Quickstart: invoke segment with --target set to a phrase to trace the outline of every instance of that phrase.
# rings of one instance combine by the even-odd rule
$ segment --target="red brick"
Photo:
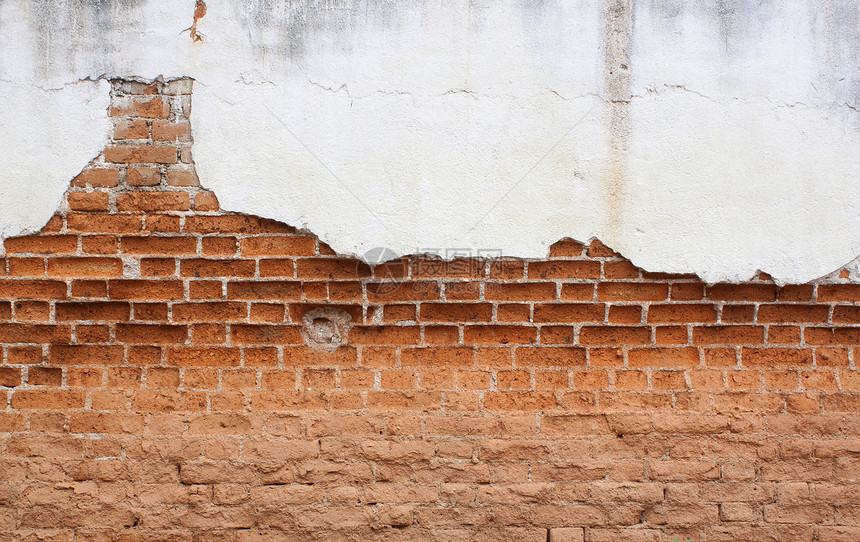
[[[596,279],[600,277],[600,262],[595,261],[581,260],[562,261],[561,260],[529,262],[528,267],[528,279],[562,280],[569,279]]]
[[[285,281],[236,281],[227,283],[227,297],[231,299],[241,299],[258,301],[263,300],[273,301],[284,300],[301,300],[302,296],[301,282]]]
[[[845,302],[856,303],[860,302],[860,284],[823,284],[818,286],[817,299],[821,302]]]
[[[312,279],[345,279],[368,278],[372,275],[371,270],[367,264],[357,259],[337,258],[307,258],[298,260],[297,265],[297,275],[299,278]]]
[[[127,321],[130,316],[130,307],[128,303],[116,302],[67,302],[67,303],[56,303],[56,319],[59,321]]]
[[[693,343],[698,345],[703,344],[759,344],[763,343],[764,337],[764,328],[756,326],[706,326],[693,328]]]
[[[833,316],[832,318],[834,323],[847,324],[860,324],[860,306],[853,306],[839,305],[834,308]]]
[[[197,238],[186,236],[145,236],[143,237],[121,237],[121,249],[123,253],[129,254],[152,255],[188,255],[195,254],[197,249]]]
[[[553,258],[560,257],[577,257],[581,256],[585,247],[584,244],[570,238],[563,238],[550,246],[549,251],[549,257]]]
[[[525,275],[525,262],[521,260],[495,260],[489,262],[489,278],[493,279],[514,280],[524,279]]]
[[[111,299],[154,300],[178,300],[184,298],[184,289],[182,281],[162,280],[109,280],[109,293]]]
[[[717,318],[716,308],[714,305],[702,304],[690,304],[672,303],[674,304],[654,305],[650,305],[648,309],[648,323],[663,323],[716,322]]]
[[[534,306],[534,312],[533,321],[537,323],[566,323],[589,322],[602,322],[604,319],[605,309],[605,305],[601,303],[582,303],[578,304],[566,303],[554,303],[550,304],[536,303]]]
[[[188,335],[188,331],[187,326],[149,324],[118,324],[116,331],[116,340],[120,342],[136,344],[173,344],[186,342]]]
[[[620,282],[604,282],[597,285],[597,295],[599,300],[606,301],[661,301],[667,299],[669,290],[668,284],[652,283]]]
[[[51,310],[48,302],[42,301],[17,301],[14,303],[15,311],[15,320],[22,322],[34,322],[38,321],[45,322],[50,320]],[[7,320],[11,320],[11,304],[0,304],[0,319]]]
[[[628,362],[631,367],[694,367],[699,365],[699,354],[698,349],[686,347],[687,348],[663,348],[631,349],[628,353]]]
[[[517,367],[582,367],[586,365],[586,350],[583,348],[571,347],[520,347],[515,350],[515,358]]]
[[[689,301],[693,301],[702,300],[705,295],[705,285],[702,283],[675,283],[671,285],[670,297],[672,300]]]
[[[123,275],[123,261],[117,258],[83,257],[58,257],[48,259],[47,276],[52,277],[98,278],[119,277]]]
[[[556,284],[549,282],[515,283],[505,283],[489,282],[485,284],[485,291],[484,295],[486,300],[511,301],[551,301],[556,299]]]
[[[449,302],[447,303],[421,303],[420,308],[422,321],[457,322],[487,322],[491,320],[492,316],[492,305],[489,303],[459,303]]]
[[[453,301],[476,300],[480,299],[480,282],[446,282],[444,285],[445,296],[448,301]]]
[[[640,269],[635,266],[630,262],[625,260],[626,261],[608,261],[603,263],[603,268],[604,278],[608,280],[612,280],[635,279],[639,278],[640,273]]]
[[[164,191],[160,192],[125,192],[117,195],[117,210],[121,212],[154,212],[177,211],[186,211],[190,209],[190,199],[187,192],[173,191]]]
[[[167,349],[167,364],[185,367],[235,367],[240,365],[240,352],[238,348],[213,347],[172,347]]]
[[[721,313],[721,322],[726,323],[752,323],[755,316],[755,305],[727,305],[729,304],[723,306]]]
[[[299,332],[300,326],[288,325],[233,325],[231,332],[231,339],[234,344],[272,344],[276,345],[289,344],[301,344],[304,342]]]
[[[17,368],[4,367],[0,367],[0,387],[16,387],[22,384],[22,374],[21,369]],[[0,431],[2,431],[1,427]]]
[[[166,185],[173,187],[195,187],[200,185],[195,169],[188,169],[170,168],[166,170],[165,175]],[[195,199],[200,194],[201,193],[195,194]],[[198,209],[196,205],[194,209]]]
[[[260,222],[261,218],[248,215],[234,214],[226,214],[215,216],[190,216],[186,218],[184,229],[185,233],[214,234],[257,234],[261,232],[262,228]]]
[[[825,305],[804,305],[788,304],[768,305],[764,304],[759,306],[757,320],[760,323],[826,323],[828,318],[829,307]]]
[[[193,300],[208,299],[223,299],[223,284],[219,281],[191,280],[193,281],[189,281],[189,299]]]
[[[204,278],[225,277],[254,277],[256,266],[256,262],[252,260],[222,259],[189,259],[187,260],[181,260],[180,269],[181,276],[186,277]]]
[[[608,258],[619,257],[619,254],[597,239],[593,239],[589,244],[587,250],[587,254],[589,257],[600,258]]]
[[[373,303],[383,303],[436,300],[440,297],[438,282],[433,281],[406,281],[402,282],[392,281],[384,282],[368,282],[366,285],[368,300]]]
[[[560,300],[565,301],[593,301],[595,294],[595,284],[577,283],[566,283],[562,285]]]

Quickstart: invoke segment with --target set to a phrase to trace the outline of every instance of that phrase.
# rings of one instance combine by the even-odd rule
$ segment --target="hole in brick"
[[[307,312],[302,318],[303,324],[302,335],[307,345],[315,350],[332,351],[347,343],[347,334],[352,321],[350,314],[343,310],[331,307],[320,307]]]

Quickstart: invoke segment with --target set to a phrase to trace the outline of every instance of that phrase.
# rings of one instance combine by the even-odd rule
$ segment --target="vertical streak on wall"
[[[603,76],[605,117],[609,123],[607,132],[609,155],[603,181],[605,193],[605,212],[604,235],[610,242],[617,243],[621,238],[620,225],[623,205],[624,187],[627,175],[626,161],[630,131],[629,103],[631,96],[631,73],[629,59],[629,47],[633,26],[632,0],[606,0],[604,20],[604,34],[603,39],[604,61]]]

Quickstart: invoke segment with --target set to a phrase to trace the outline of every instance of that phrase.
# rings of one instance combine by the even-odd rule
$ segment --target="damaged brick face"
[[[336,254],[313,235],[264,218],[220,211],[215,195],[199,187],[191,155],[190,80],[145,83],[113,82],[114,141],[73,181],[59,213],[36,235],[7,239],[0,281],[0,401],[0,540],[365,540],[704,541],[839,541],[860,539],[860,374],[854,365],[860,336],[860,285],[839,279],[826,283],[778,286],[763,274],[746,283],[705,285],[695,276],[645,272],[597,241],[586,245],[567,239],[553,245],[546,260],[462,260],[451,262],[411,257],[374,266]]]

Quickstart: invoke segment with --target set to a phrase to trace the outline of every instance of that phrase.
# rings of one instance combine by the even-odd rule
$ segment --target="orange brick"
[[[194,195],[193,207],[195,211],[207,212],[208,211],[217,211],[221,208],[218,200],[214,193],[209,191],[199,191]],[[194,180],[197,179],[195,174]]]
[[[123,253],[129,254],[152,255],[188,255],[195,254],[197,249],[197,238],[186,236],[146,236],[144,237],[121,237],[121,249]]]
[[[693,328],[693,343],[698,345],[703,344],[759,344],[763,343],[764,337],[764,328],[756,326],[705,326]]]
[[[275,256],[311,256],[315,254],[316,248],[316,241],[313,237],[305,236],[256,236],[242,239],[241,244],[241,252],[243,257]],[[352,261],[347,266],[352,271],[351,266],[355,265],[355,273],[349,276],[358,276],[358,262]]]
[[[651,331],[649,327],[627,326],[586,326],[580,329],[580,336],[579,343],[585,345],[619,345],[623,344],[640,345],[649,344],[651,341]]]
[[[27,277],[40,278],[45,276],[46,272],[46,258],[12,257],[8,259],[9,276],[18,277]]]
[[[105,148],[104,155],[106,163],[123,163],[146,164],[152,163],[163,164],[173,164],[178,162],[177,150],[174,146],[156,145],[113,145]]]
[[[39,301],[17,301],[14,303],[15,311],[15,319],[20,322],[27,321],[33,322],[38,321],[44,322],[50,320],[51,314],[50,306],[47,302]],[[2,319],[11,320],[11,309],[7,316]],[[7,311],[1,310],[0,314]]]
[[[168,308],[166,303],[142,303],[138,302],[133,304],[134,318],[135,321],[144,321],[163,322],[168,320]]]
[[[129,299],[133,300],[137,299],[142,300],[178,300],[183,298],[184,294],[184,289],[182,281],[164,280],[117,280],[109,280],[109,293],[111,299],[125,300]]]
[[[7,349],[7,363],[12,365],[25,364],[38,364],[43,362],[42,350],[42,346],[9,346]]]
[[[361,345],[410,345],[417,344],[420,340],[420,328],[413,326],[356,326],[350,332],[349,337],[350,343]]]
[[[521,260],[495,260],[490,262],[489,263],[489,278],[493,279],[516,280],[523,279],[525,271],[525,263]]]
[[[515,411],[530,412],[551,410],[557,407],[557,400],[553,392],[523,391],[505,391],[503,392],[486,392],[484,400],[484,409],[490,411]]]
[[[651,305],[648,310],[648,323],[669,323],[716,322],[717,318],[716,308],[714,305],[700,304],[690,304],[672,303],[674,304],[656,305]]]
[[[504,325],[467,325],[464,330],[464,342],[468,344],[491,344],[495,345],[500,344],[524,344],[535,343],[537,336],[536,328],[526,326]]]
[[[181,260],[180,269],[181,276],[186,277],[203,278],[226,277],[253,277],[256,269],[256,262],[252,260],[224,259],[196,259]]]
[[[211,347],[172,347],[167,349],[167,364],[183,367],[235,367],[240,365],[240,352],[238,348]]]
[[[615,385],[618,390],[643,390],[648,388],[648,383],[647,374],[643,371],[636,371],[631,370],[627,371],[615,371]]]
[[[541,303],[535,303],[534,309],[533,321],[537,323],[566,323],[589,322],[602,322],[604,319],[605,309],[605,305],[601,303],[553,303],[549,304]]]
[[[812,365],[812,349],[784,348],[753,348],[743,347],[741,359],[743,365],[751,367],[763,367],[793,365],[800,366]]]
[[[437,347],[432,347],[428,348],[404,348],[401,355],[401,365],[406,366],[469,367],[474,364],[474,352],[472,348],[456,347],[451,348]]]
[[[86,396],[85,392],[76,390],[16,390],[12,396],[11,405],[13,409],[43,410],[50,409],[58,410],[79,409],[84,407]]]
[[[231,338],[234,344],[301,344],[304,342],[299,332],[299,326],[283,325],[232,325]]]
[[[188,331],[187,326],[148,324],[118,324],[116,330],[116,340],[120,342],[136,344],[169,344],[184,343],[188,337]]]
[[[190,209],[190,199],[187,192],[173,191],[172,192],[165,191],[161,192],[125,192],[118,195],[116,199],[117,210],[121,212],[154,212],[177,211],[185,211]]]
[[[189,283],[189,297],[191,300],[210,299],[223,299],[223,284],[219,281],[191,280]]]
[[[480,299],[480,283],[467,281],[465,282],[446,282],[444,285],[444,290],[447,301],[457,301],[476,300]]]
[[[71,341],[70,327],[66,326],[37,324],[18,324],[4,323],[0,325],[0,343],[43,343],[58,344],[67,343]]]
[[[152,122],[152,140],[164,142],[173,141],[191,141],[191,127],[189,121],[176,122],[172,122],[157,120]]]
[[[141,231],[143,227],[143,216],[130,214],[94,214],[69,213],[66,218],[68,230],[86,233],[115,234],[132,233]]]
[[[176,273],[176,260],[172,258],[141,258],[140,263],[141,276],[146,277],[173,277]]]
[[[661,301],[667,299],[669,288],[667,284],[653,283],[621,282],[604,282],[597,285],[597,295],[599,300],[606,301]]]
[[[604,278],[608,280],[638,279],[640,275],[640,269],[635,266],[629,261],[607,261],[603,263],[603,270]]]
[[[172,317],[175,322],[210,322],[241,321],[247,319],[248,311],[247,304],[239,302],[204,302],[202,303],[174,303],[172,311]]]
[[[238,240],[234,237],[226,237],[216,236],[214,237],[204,237],[202,240],[202,254],[205,256],[231,256],[235,255],[238,249]]]
[[[729,304],[723,306],[721,313],[721,322],[728,323],[752,323],[755,315],[755,305],[727,305]]]
[[[48,259],[48,264],[47,273],[49,277],[79,277],[98,278],[119,277],[123,275],[123,263],[119,258],[97,257],[58,257]]]
[[[118,186],[119,170],[111,168],[86,168],[77,176],[73,180],[71,184],[76,187],[84,187],[88,186],[96,188],[104,187],[107,188]]]
[[[542,367],[581,367],[586,365],[586,351],[584,348],[570,347],[520,347],[515,350],[515,358],[517,367],[529,367],[533,366]]]
[[[41,254],[56,254],[73,253],[77,252],[78,240],[77,236],[69,235],[48,235],[44,236],[35,236],[7,238],[4,242],[5,249],[8,254],[28,253]]]
[[[227,297],[230,299],[240,299],[256,301],[301,300],[302,296],[302,286],[300,282],[286,281],[267,281],[263,282],[251,281],[232,281],[227,284]]]
[[[637,305],[612,305],[610,308],[608,318],[608,323],[619,324],[624,324],[633,325],[640,324],[642,320],[642,308]]]
[[[47,280],[0,280],[0,297],[10,299],[65,299],[67,286],[64,282]]]
[[[118,120],[114,122],[114,140],[140,139],[149,139],[149,126],[147,122],[143,120]]]
[[[165,173],[166,185],[174,187],[192,187],[200,185],[195,169],[187,169],[169,168]]]
[[[699,365],[699,353],[697,348],[683,347],[681,348],[659,348],[631,349],[628,353],[628,362],[631,367],[694,367]]]
[[[139,166],[137,167],[128,167],[126,173],[126,183],[132,186],[155,186],[161,184],[162,174],[161,169],[156,167],[149,167]]]
[[[170,112],[168,100],[160,96],[125,96],[123,97],[113,97],[109,113],[113,117],[138,117],[154,119],[163,119],[168,117]]]
[[[653,390],[681,390],[686,389],[685,377],[683,371],[652,371],[651,376],[651,386]]]
[[[68,200],[69,208],[74,211],[99,212],[109,211],[109,195],[105,192],[71,192],[68,196]]]
[[[855,303],[860,302],[860,284],[823,284],[818,286],[817,297],[818,301],[823,302],[844,302]]]
[[[346,279],[367,278],[371,276],[371,269],[367,264],[357,259],[339,258],[307,258],[297,261],[297,277],[307,279]]]
[[[88,235],[86,236],[82,236],[82,251],[86,254],[109,255],[118,253],[118,240],[116,236],[110,235]]]
[[[828,346],[833,345],[856,345],[860,344],[860,328],[815,328],[809,327],[804,330],[803,335],[807,344]]]

